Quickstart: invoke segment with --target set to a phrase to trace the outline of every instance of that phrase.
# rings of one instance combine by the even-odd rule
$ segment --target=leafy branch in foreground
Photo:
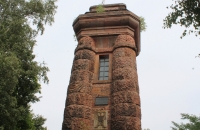
[[[173,4],[169,7],[166,7],[172,9],[172,12],[169,13],[164,20],[164,28],[171,28],[173,24],[177,24],[186,28],[183,32],[181,38],[183,38],[187,34],[194,33],[196,37],[197,36],[200,35],[200,0],[174,0],[175,4]]]
[[[30,103],[34,103],[41,99],[35,95],[38,93],[40,93],[41,87],[39,80],[43,81],[46,83],[48,83],[47,73],[49,70],[44,63],[39,63],[35,61],[35,56],[33,53],[33,49],[36,44],[35,38],[39,33],[43,34],[45,24],[51,25],[54,21],[54,15],[55,15],[57,6],[55,4],[56,0],[0,0],[0,130],[35,130],[34,122],[34,118],[31,112],[30,107]]]
[[[189,120],[189,122],[187,123],[183,123],[179,124],[173,121],[172,120],[172,124],[175,126],[171,127],[172,129],[173,130],[200,130],[200,117],[193,115],[185,114],[181,114],[182,118],[181,119],[185,120]]]

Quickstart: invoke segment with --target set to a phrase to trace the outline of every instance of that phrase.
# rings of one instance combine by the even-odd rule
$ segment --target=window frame
[[[101,97],[96,97],[95,100],[94,105],[97,106],[104,106],[109,105],[109,97],[105,96]],[[100,104],[101,103],[97,104],[96,102],[98,98],[101,99],[99,98],[103,98],[107,99],[107,102],[103,104],[104,103]]]
[[[98,80],[101,81],[109,80],[109,67],[110,69],[109,61],[110,63],[109,59],[109,55],[99,55],[99,69],[98,73],[99,71],[98,76]]]
[[[112,53],[98,53],[100,54],[96,54],[95,60],[94,71],[94,77],[93,82],[94,84],[98,84],[111,83],[112,81]],[[109,61],[108,76],[108,80],[99,80],[99,72],[100,62],[99,64],[100,60],[100,56],[107,56],[105,55],[109,55]]]

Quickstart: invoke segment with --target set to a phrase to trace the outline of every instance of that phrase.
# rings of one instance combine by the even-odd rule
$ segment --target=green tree
[[[169,7],[166,7],[172,9],[172,12],[169,13],[164,20],[164,28],[171,28],[173,24],[177,24],[181,26],[185,27],[185,29],[183,33],[182,34],[181,38],[185,36],[186,36],[186,34],[194,33],[196,36],[200,35],[200,1],[198,0],[174,0],[175,3],[173,4]]]
[[[35,130],[47,130],[47,128],[45,127],[43,127],[43,125],[45,122],[47,120],[40,115],[33,115],[33,118]]]
[[[57,8],[55,4],[56,0],[0,0],[0,130],[32,130],[35,128],[34,123],[34,119],[30,109],[30,103],[34,103],[40,100],[35,94],[40,92],[41,86],[38,80],[41,80],[46,83],[48,82],[47,72],[50,70],[45,65],[45,63],[39,63],[34,60],[35,56],[33,53],[33,49],[36,43],[35,37],[40,33],[43,34],[44,30],[44,25],[49,24],[51,25],[54,21],[54,17],[56,8]]]
[[[179,124],[173,121],[172,120],[172,124],[175,126],[171,127],[172,129],[173,130],[200,130],[200,117],[198,117],[194,115],[185,114],[181,114],[182,118],[181,119],[185,120],[189,120],[189,122],[187,123],[183,123]]]

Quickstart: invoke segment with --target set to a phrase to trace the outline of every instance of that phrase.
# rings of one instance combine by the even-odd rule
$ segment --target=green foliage
[[[104,8],[102,4],[99,4],[96,9],[97,14],[98,13],[102,13],[105,12]]]
[[[146,31],[146,28],[147,26],[145,22],[145,20],[141,15],[140,20],[140,31],[143,32],[141,31]]]
[[[33,118],[34,123],[34,127],[35,129],[33,130],[47,130],[47,128],[45,127],[43,127],[44,122],[45,124],[46,119],[39,115],[34,115]]]
[[[183,33],[181,37],[181,38],[185,36],[186,36],[186,34],[194,33],[196,37],[197,36],[200,35],[200,1],[198,0],[175,0],[175,4],[172,4],[170,7],[172,10],[164,20],[164,28],[171,28],[173,24],[177,24],[186,28]]]
[[[172,129],[173,130],[200,130],[200,117],[198,117],[194,115],[185,114],[181,114],[182,118],[181,119],[185,120],[185,119],[190,121],[187,123],[183,123],[179,124],[173,121],[172,120],[172,124],[175,126],[171,127]]]
[[[39,98],[35,94],[40,92],[41,87],[39,83],[39,79],[48,84],[47,72],[50,70],[45,65],[45,63],[39,63],[34,60],[35,56],[33,53],[33,48],[36,43],[35,38],[39,33],[43,34],[45,24],[51,24],[54,20],[54,16],[56,8],[55,4],[56,0],[0,0],[0,130],[29,130],[29,129],[33,130],[34,126],[33,117],[30,110],[30,103],[33,103],[39,101]]]

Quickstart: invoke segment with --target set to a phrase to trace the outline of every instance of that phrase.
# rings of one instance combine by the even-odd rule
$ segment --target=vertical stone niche
[[[62,126],[62,130],[141,130],[141,118],[140,101],[136,59],[140,52],[140,21],[138,16],[126,9],[126,4],[110,4],[108,5],[103,5],[105,12],[101,13],[96,13],[97,6],[91,6],[90,11],[78,16],[74,21],[73,26],[78,42],[78,44],[75,50],[74,58],[70,80],[67,92],[66,102],[64,112],[64,117]]]

